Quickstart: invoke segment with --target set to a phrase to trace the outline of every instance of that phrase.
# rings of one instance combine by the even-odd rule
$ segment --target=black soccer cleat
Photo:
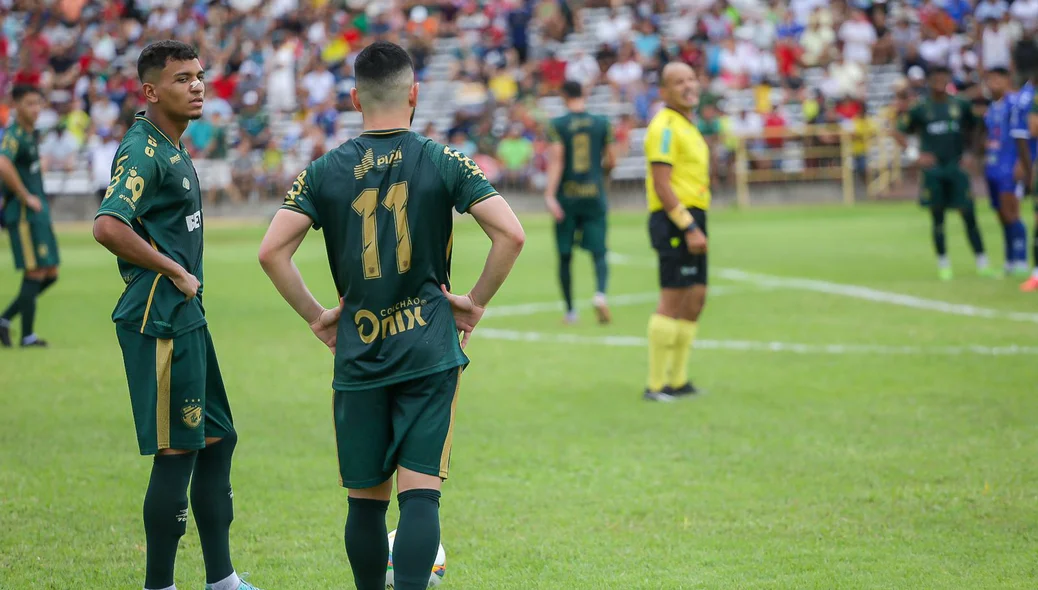
[[[24,342],[20,343],[22,348],[48,348],[48,342],[38,338],[33,341],[28,343]]]
[[[647,388],[642,396],[644,400],[649,401],[669,403],[676,400],[676,398],[668,393],[653,391]]]
[[[10,330],[9,326],[0,326],[0,345],[6,348],[10,348],[12,345],[10,334]]]
[[[677,388],[666,386],[663,391],[666,394],[676,399],[690,397],[702,393],[702,391],[694,386],[691,382],[689,382]]]

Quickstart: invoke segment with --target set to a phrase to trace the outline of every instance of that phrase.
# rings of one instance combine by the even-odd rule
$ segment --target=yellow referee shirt
[[[652,171],[652,163],[670,164],[672,168],[670,182],[673,192],[683,206],[708,210],[711,201],[709,164],[710,160],[708,145],[695,125],[682,114],[669,108],[664,108],[653,117],[648,127],[644,140],[644,150],[647,162],[646,188],[649,211],[657,211],[663,208],[654,187]]]

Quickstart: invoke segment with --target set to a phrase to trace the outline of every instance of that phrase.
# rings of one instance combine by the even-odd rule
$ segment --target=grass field
[[[1015,282],[976,278],[958,219],[949,223],[949,238],[958,278],[938,283],[924,214],[906,205],[718,212],[712,219],[711,297],[692,359],[692,376],[709,394],[669,406],[643,402],[645,321],[652,310],[656,276],[641,213],[616,214],[611,224],[613,325],[600,328],[585,307],[580,325],[565,328],[560,321],[550,225],[545,216],[524,217],[529,239],[519,264],[468,348],[473,362],[463,381],[451,474],[442,503],[443,543],[449,556],[445,588],[484,589],[744,589],[932,589],[1035,588],[1038,584],[1038,400],[1036,385],[1038,298],[1018,293]],[[121,360],[109,314],[122,287],[114,262],[82,229],[62,232],[63,279],[40,303],[37,332],[53,344],[49,351],[0,350],[0,588],[141,588],[144,562],[141,504],[151,462],[137,454]],[[232,533],[237,568],[264,590],[353,588],[341,540],[346,503],[337,483],[330,404],[331,358],[266,281],[255,259],[262,226],[208,229],[205,302],[240,434],[234,474],[236,519]],[[489,243],[468,220],[456,228],[454,278],[459,291],[472,284]],[[335,303],[320,235],[311,235],[296,260],[324,303]],[[192,522],[177,562],[180,588],[202,588],[204,573]],[[12,297],[19,283],[5,254],[0,254],[0,302]],[[581,301],[591,298],[591,262],[580,254],[574,273]],[[981,215],[992,260],[1001,265],[1001,236],[986,209]]]

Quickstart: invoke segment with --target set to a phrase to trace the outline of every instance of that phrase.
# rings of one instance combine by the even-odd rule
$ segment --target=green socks
[[[594,256],[594,268],[596,280],[597,293],[606,293],[608,278],[608,267],[606,253],[596,253]]]
[[[230,481],[231,458],[237,441],[237,434],[233,432],[218,442],[207,445],[205,449],[198,451],[190,492],[191,506],[198,531],[205,565],[207,583],[212,584],[225,579],[234,572],[230,557],[229,542],[229,529],[233,520],[233,493]]]
[[[440,491],[428,489],[416,489],[400,493],[398,497],[400,516],[393,552],[395,590],[425,590],[428,586],[430,576],[440,544],[439,505]]]
[[[186,532],[188,505],[187,490],[196,459],[196,452],[175,455],[155,455],[149,485],[144,503],[143,510],[147,547],[145,588],[155,589],[168,588],[174,584],[174,567],[179,540]]]
[[[352,569],[357,590],[384,590],[386,586],[386,570],[389,554],[386,520],[386,515],[389,505],[389,501],[353,498],[347,499],[349,505],[345,528],[345,545],[348,558]]]

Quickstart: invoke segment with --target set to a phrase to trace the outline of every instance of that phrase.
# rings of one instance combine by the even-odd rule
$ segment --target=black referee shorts
[[[683,231],[675,226],[664,211],[653,211],[649,218],[649,234],[652,247],[657,251],[659,262],[659,282],[661,288],[686,288],[696,285],[706,285],[708,280],[708,254],[693,254],[688,251]],[[707,211],[693,207],[688,209],[698,227],[707,235]]]

